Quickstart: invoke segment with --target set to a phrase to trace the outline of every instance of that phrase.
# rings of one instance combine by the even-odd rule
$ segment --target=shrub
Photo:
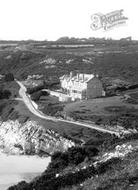
[[[32,100],[37,101],[40,99],[41,95],[41,91],[37,91],[39,92],[35,92],[32,94],[31,95]]]
[[[8,188],[8,190],[29,190],[29,186],[28,183],[24,182],[26,181],[20,181],[22,182],[18,183],[18,185],[15,185]]]
[[[41,85],[30,88],[27,89],[27,93],[32,94],[41,90],[44,89],[44,85],[42,83]]]
[[[52,160],[49,166],[49,169],[57,170],[57,171],[62,169],[66,167],[66,166],[73,165],[77,165],[85,160],[85,158],[87,158],[92,159],[93,157],[98,155],[99,150],[97,148],[90,146],[87,146],[83,147],[72,147],[68,149],[68,151],[63,153],[59,152],[55,153],[52,157],[51,160]]]
[[[9,73],[5,75],[5,81],[7,82],[14,81],[14,75],[11,73]]]
[[[0,99],[7,99],[11,96],[11,92],[8,90],[1,90],[0,93]]]

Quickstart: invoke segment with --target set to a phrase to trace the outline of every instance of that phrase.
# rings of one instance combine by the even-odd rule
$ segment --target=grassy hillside
[[[8,99],[2,99],[0,102],[0,116],[2,120],[6,120],[10,119],[14,120],[18,119],[21,123],[30,119],[37,122],[47,129],[51,129],[66,137],[75,141],[78,146],[64,153],[56,153],[52,158],[52,162],[43,174],[30,183],[22,182],[8,189],[11,190],[61,190],[130,190],[138,189],[138,169],[137,134],[133,134],[121,138],[108,134],[95,131],[84,127],[71,124],[65,124],[62,122],[55,122],[42,119],[32,114],[21,100],[17,99],[19,87],[13,82],[2,84],[4,89],[10,89],[12,96]],[[123,43],[112,41],[104,41],[90,44],[94,46],[76,47],[66,46],[62,40],[62,46],[55,46],[54,42],[49,43],[28,41],[29,42],[15,42],[13,46],[7,45],[0,47],[0,75],[4,75],[7,73],[13,73],[15,77],[20,80],[26,79],[30,75],[38,74],[44,76],[39,80],[48,79],[55,82],[60,76],[74,70],[86,73],[97,73],[106,85],[116,79],[125,83],[138,84],[138,42]],[[104,97],[102,105],[99,98],[95,104],[91,101],[89,106],[87,100],[85,105],[78,105],[74,103],[74,107],[66,107],[66,112],[72,110],[71,114],[80,119],[94,120],[99,124],[103,123],[111,125],[115,124],[120,124],[126,127],[138,127],[137,100],[137,91],[132,92],[131,90],[125,94],[131,96],[127,99],[117,99],[122,96],[107,98],[107,102]],[[136,148],[125,157],[116,158],[100,164],[94,168],[93,163],[104,154],[115,150],[116,145],[122,145],[128,143]],[[44,100],[40,98],[38,102],[46,114],[54,115],[53,110],[59,112],[63,110],[62,105],[50,99],[46,96]],[[35,99],[37,94],[31,96]]]
[[[93,47],[89,47],[71,48],[70,47],[64,48],[49,48],[40,46],[26,45],[25,48],[19,48],[15,47],[12,49],[5,49],[1,51],[0,56],[0,74],[5,73],[9,71],[14,73],[14,75],[20,79],[25,77],[30,74],[42,74],[49,77],[50,76],[58,77],[64,73],[68,73],[73,70],[78,70],[81,72],[92,73],[96,71],[102,77],[110,77],[124,79],[133,83],[137,83],[138,79],[138,49],[137,45],[133,45],[131,44],[127,46],[118,45],[111,43],[113,44],[98,45]],[[52,61],[46,62],[44,62],[51,57]]]
[[[121,144],[120,147],[124,147],[122,153],[118,151],[111,151],[110,152],[106,151],[110,158],[102,161],[98,162],[98,164],[94,165],[95,161],[102,158],[100,154],[97,158],[98,151],[96,148],[92,147],[71,148],[67,152],[63,153],[55,153],[52,157],[52,161],[49,166],[47,170],[40,176],[36,178],[30,183],[22,182],[14,186],[9,188],[9,190],[19,190],[17,189],[26,190],[31,190],[35,189],[40,190],[131,190],[137,189],[138,185],[138,154],[136,146],[137,141],[133,142],[128,142],[129,146]],[[116,156],[113,156],[115,152]]]

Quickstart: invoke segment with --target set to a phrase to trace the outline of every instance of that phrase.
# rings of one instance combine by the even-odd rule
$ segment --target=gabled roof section
[[[63,80],[69,78],[69,75],[64,75],[58,78],[61,80]]]
[[[94,75],[92,74],[88,74],[78,73],[78,74],[74,76],[68,75],[64,75],[60,77],[60,80],[64,80],[68,81],[72,80],[71,81],[81,82],[84,83],[82,82],[88,83],[93,77],[94,79]]]

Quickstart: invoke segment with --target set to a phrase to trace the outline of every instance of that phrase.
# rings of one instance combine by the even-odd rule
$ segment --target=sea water
[[[47,167],[51,160],[51,159],[52,158],[48,157],[41,158],[37,156],[13,155],[0,154],[0,190],[5,190],[12,185],[14,185],[23,180],[27,182],[31,181],[33,178],[41,174]]]

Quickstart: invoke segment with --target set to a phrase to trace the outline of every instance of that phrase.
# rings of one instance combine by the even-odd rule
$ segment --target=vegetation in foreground
[[[136,189],[138,182],[138,152],[134,151],[133,153],[129,153],[126,157],[122,158],[116,157],[110,159],[95,166],[92,164],[96,159],[98,152],[97,148],[91,148],[85,147],[87,148],[73,148],[69,150],[65,153],[57,153],[52,157],[52,161],[49,166],[47,170],[39,177],[35,178],[31,183],[21,182],[17,185],[11,187],[7,190],[31,190],[35,189],[40,190],[64,190],[62,189],[69,190],[92,190],[90,189],[99,190],[111,189],[122,190],[129,190],[132,186]],[[85,155],[83,154],[85,150]]]

